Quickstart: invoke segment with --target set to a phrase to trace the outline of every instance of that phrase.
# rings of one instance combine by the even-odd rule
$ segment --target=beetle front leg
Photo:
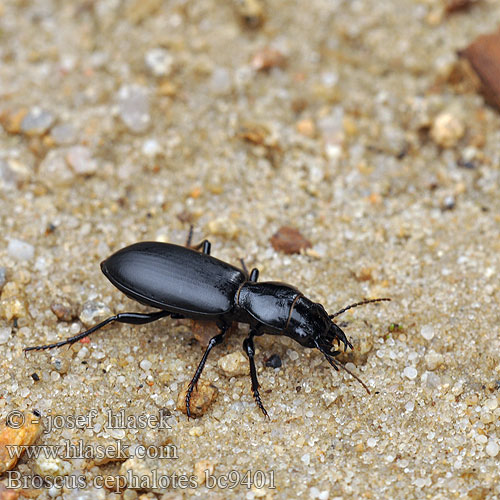
[[[192,393],[201,375],[205,365],[207,359],[210,352],[214,346],[221,343],[224,339],[224,337],[230,326],[219,326],[221,333],[211,338],[201,360],[191,381],[188,387],[185,398],[186,408],[188,418],[191,418],[190,405],[190,401]]]
[[[255,351],[253,337],[257,334],[256,330],[251,330],[248,336],[243,343],[243,348],[248,356],[250,368],[250,373],[252,384],[252,388],[253,396],[258,406],[266,418],[270,418],[268,414],[262,403],[258,389],[260,385],[258,381],[256,368],[254,359]]]

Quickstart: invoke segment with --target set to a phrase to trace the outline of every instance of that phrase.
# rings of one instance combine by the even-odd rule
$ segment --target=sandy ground
[[[168,457],[109,459],[75,458],[63,450],[57,459],[23,457],[15,468],[31,487],[34,475],[64,478],[65,486],[26,492],[43,499],[144,498],[407,498],[497,498],[500,493],[499,319],[500,219],[500,115],[480,95],[448,77],[457,63],[457,53],[480,34],[494,31],[500,19],[498,2],[482,0],[466,11],[445,15],[440,0],[344,1],[340,0],[276,1],[236,3],[219,1],[5,0],[0,1],[0,246],[0,412],[3,419],[15,411],[39,411],[45,428],[36,445],[139,446],[172,451]],[[218,358],[240,351],[247,327],[243,324],[211,354],[202,378],[218,387],[218,396],[201,418],[189,421],[175,403],[183,384],[190,379],[203,352],[191,322],[167,319],[145,326],[113,325],[73,348],[24,354],[22,348],[66,338],[116,312],[148,310],[120,294],[100,272],[99,263],[117,249],[142,239],[183,243],[192,223],[196,241],[209,237],[214,257],[260,269],[262,279],[287,281],[332,312],[363,298],[392,297],[392,302],[355,308],[337,319],[355,347],[340,359],[370,387],[371,395],[345,373],[335,373],[319,354],[280,336],[256,339],[261,394],[271,420],[265,420],[252,399],[246,361],[237,357],[235,376],[218,366]],[[269,239],[282,226],[295,226],[313,245],[307,252],[290,255],[274,250]],[[119,495],[95,483],[96,478],[130,474],[143,478],[162,477],[165,482],[134,487],[131,479]],[[167,415],[165,428],[132,420],[125,430],[108,425],[107,418],[124,410],[128,416]],[[274,353],[283,360],[280,368],[267,367],[265,361]],[[60,322],[50,308],[59,303],[68,317]],[[70,421],[78,415],[83,419],[77,429]]]

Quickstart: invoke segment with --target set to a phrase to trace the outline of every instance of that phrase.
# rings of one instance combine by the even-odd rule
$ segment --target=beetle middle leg
[[[188,248],[191,248],[195,250],[199,250],[202,249],[202,253],[208,255],[210,255],[211,249],[211,243],[207,240],[206,239],[199,243],[199,244],[192,246],[193,229],[193,225],[190,225],[188,236],[186,240],[185,246]]]
[[[209,354],[213,347],[221,343],[224,339],[226,333],[230,326],[231,325],[218,325],[221,331],[219,334],[211,338],[200,362],[192,379],[189,384],[186,394],[185,401],[186,405],[186,409],[188,418],[192,417],[191,416],[190,407],[190,401],[192,393],[201,375],[205,365],[207,359]]]
[[[248,356],[250,368],[250,372],[252,387],[253,396],[258,406],[266,418],[270,418],[263,404],[258,390],[260,386],[258,381],[256,368],[254,358],[255,353],[255,349],[253,339],[257,332],[256,330],[251,330],[248,336],[243,343],[243,348]]]
[[[166,311],[156,311],[158,312],[146,313],[136,313],[132,312],[124,313],[120,313],[114,316],[108,318],[87,330],[67,339],[56,343],[24,348],[24,352],[35,350],[42,350],[56,348],[66,345],[71,345],[95,332],[113,321],[129,324],[137,325],[150,323],[167,316],[174,316],[179,319],[179,316]]]

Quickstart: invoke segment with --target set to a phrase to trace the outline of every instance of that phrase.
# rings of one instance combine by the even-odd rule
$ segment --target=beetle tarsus
[[[244,341],[243,344],[243,348],[246,353],[249,360],[251,381],[252,383],[252,391],[254,399],[257,405],[263,413],[265,417],[270,418],[263,404],[258,390],[260,386],[258,381],[257,374],[254,357],[255,353],[255,349],[253,339],[253,337],[257,334],[255,330],[252,330]]]
[[[100,323],[83,332],[79,333],[72,337],[55,343],[24,348],[24,352],[35,350],[46,350],[61,347],[65,345],[71,345],[88,336],[110,323],[116,321],[123,323],[139,325],[153,322],[163,317],[172,315],[167,311],[157,311],[159,312],[147,313],[136,313],[132,312],[128,313],[121,313],[106,319]]]

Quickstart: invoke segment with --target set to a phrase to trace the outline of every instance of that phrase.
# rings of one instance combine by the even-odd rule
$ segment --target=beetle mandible
[[[50,349],[73,344],[114,321],[136,325],[150,323],[167,316],[180,319],[211,320],[216,322],[220,333],[211,338],[186,392],[186,404],[187,416],[191,418],[190,405],[191,395],[201,375],[210,352],[214,346],[221,343],[233,322],[247,323],[251,327],[243,343],[243,348],[249,360],[252,394],[264,416],[269,417],[259,394],[259,386],[254,358],[254,337],[266,334],[288,336],[306,348],[317,348],[335,370],[343,369],[359,381],[369,394],[367,386],[355,375],[334,358],[342,352],[334,349],[333,343],[343,344],[345,350],[353,347],[342,330],[332,319],[350,309],[364,304],[391,300],[386,298],[364,300],[348,306],[333,314],[329,315],[321,304],[311,301],[296,288],[288,284],[279,282],[258,282],[259,272],[255,267],[249,274],[242,260],[243,270],[210,256],[211,244],[207,239],[195,247],[190,246],[192,231],[190,231],[186,246],[157,242],[139,242],[119,250],[101,263],[101,270],[114,286],[130,298],[142,304],[159,309],[149,313],[123,312],[110,317],[87,330],[67,339],[51,344],[28,347],[23,351]]]

